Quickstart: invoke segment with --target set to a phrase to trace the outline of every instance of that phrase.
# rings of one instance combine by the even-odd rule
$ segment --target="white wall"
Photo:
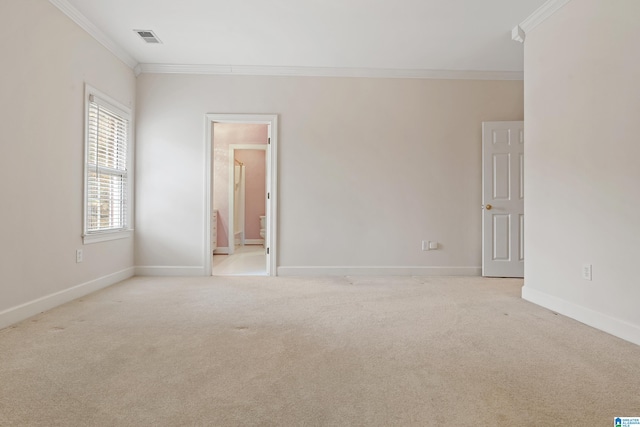
[[[89,245],[82,245],[84,83],[88,83],[125,104],[134,107],[135,77],[132,71],[46,0],[1,0],[0,5],[0,51],[3,57],[2,76],[0,80],[0,127],[1,131],[0,176],[0,193],[3,199],[0,214],[0,327],[4,326],[131,274],[133,263],[133,240],[129,239]],[[84,249],[84,263],[75,264],[75,248]]]
[[[526,164],[525,175],[526,249],[524,297],[532,301],[629,340],[640,344],[640,289],[637,271],[640,237],[640,189],[640,145],[637,138],[640,133],[640,57],[638,53],[640,2],[633,0],[583,0],[570,2],[528,35],[525,44],[525,100]],[[593,264],[593,281],[580,278],[583,263]]]
[[[278,270],[280,274],[324,274],[351,273],[430,274],[434,273],[479,274],[481,252],[481,121],[523,119],[523,82],[342,78],[216,76],[145,74],[138,76],[136,265],[158,273],[203,274],[205,113],[279,113],[279,227]],[[438,240],[442,245],[441,251],[421,252],[421,239]],[[380,270],[381,265],[401,268]]]

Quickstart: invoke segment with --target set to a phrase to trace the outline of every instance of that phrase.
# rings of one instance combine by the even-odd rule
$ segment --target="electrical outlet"
[[[427,241],[423,240],[422,243],[422,250],[425,251],[433,250],[437,250],[439,246],[438,242],[432,241]]]
[[[592,265],[590,264],[583,264],[582,269],[582,275],[583,279],[590,281],[592,280]]]
[[[81,249],[77,249],[76,252],[76,263],[80,263],[83,262],[83,250]]]

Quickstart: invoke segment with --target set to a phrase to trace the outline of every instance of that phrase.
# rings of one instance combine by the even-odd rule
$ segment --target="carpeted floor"
[[[0,426],[233,426],[237,425],[312,426],[612,426],[614,416],[640,416],[640,347],[616,338],[519,299],[522,280],[503,279],[423,277],[368,278],[362,277],[312,278],[224,277],[202,278],[137,278],[127,281],[0,331]]]

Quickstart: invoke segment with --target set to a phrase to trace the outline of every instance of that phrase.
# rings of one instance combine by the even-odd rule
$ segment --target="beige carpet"
[[[0,426],[232,426],[236,425],[321,426],[613,426],[613,416],[640,416],[640,348],[519,299],[521,280],[469,278],[215,278],[135,278],[0,331]]]

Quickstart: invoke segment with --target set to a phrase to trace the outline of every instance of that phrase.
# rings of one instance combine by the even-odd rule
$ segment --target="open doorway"
[[[206,227],[208,231],[205,240],[205,269],[213,275],[276,275],[276,173],[277,115],[244,115],[206,114],[207,159],[206,164],[207,187],[205,191]]]
[[[218,143],[214,142],[213,157],[214,172],[213,207],[220,236],[215,237],[221,248],[214,249],[212,275],[267,275],[266,260],[266,166],[267,138],[266,125],[224,124],[214,124],[214,141],[218,135]],[[225,161],[221,152],[227,145],[229,150],[228,159],[228,187],[225,195],[224,181],[220,175],[225,173],[224,168],[216,164]],[[254,144],[225,144],[239,140],[251,140]],[[228,196],[227,211],[221,212],[220,207]]]

